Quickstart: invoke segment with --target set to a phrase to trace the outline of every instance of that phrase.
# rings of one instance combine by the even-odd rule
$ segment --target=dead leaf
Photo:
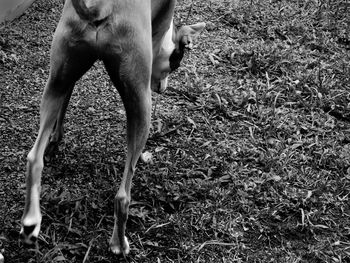
[[[142,153],[140,157],[141,161],[145,163],[152,163],[153,154],[151,152],[147,151],[143,153]]]
[[[196,128],[197,127],[195,122],[189,117],[187,117],[188,122],[191,124],[192,124],[193,128]]]

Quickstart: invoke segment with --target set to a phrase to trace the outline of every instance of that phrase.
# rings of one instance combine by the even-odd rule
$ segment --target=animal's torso
[[[87,7],[84,10],[73,8],[73,0],[67,0],[65,4],[61,20],[62,26],[58,26],[57,30],[71,30],[71,37],[67,40],[69,45],[89,48],[90,52],[95,52],[101,55],[106,51],[117,53],[125,51],[125,49],[132,48],[134,41],[148,41],[151,39],[146,39],[138,36],[140,31],[146,31],[146,27],[151,25],[153,53],[155,55],[159,52],[164,37],[171,24],[176,0],[76,0]]]

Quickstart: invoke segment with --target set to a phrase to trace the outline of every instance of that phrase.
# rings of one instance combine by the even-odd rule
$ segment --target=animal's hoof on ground
[[[124,237],[124,244],[123,248],[119,243],[113,244],[116,242],[112,241],[111,240],[110,247],[111,251],[115,254],[118,255],[125,255],[129,254],[130,250],[129,243],[126,237]]]
[[[19,237],[23,244],[24,243],[26,245],[34,245],[37,241],[37,236],[33,233],[35,233],[36,225],[33,225],[29,226],[23,226],[20,232],[20,236]]]

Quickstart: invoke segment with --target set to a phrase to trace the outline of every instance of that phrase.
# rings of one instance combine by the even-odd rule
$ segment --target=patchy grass
[[[350,262],[350,66],[349,5],[347,1],[269,1],[225,0],[219,1],[179,0],[176,15],[177,23],[184,23],[191,9],[188,22],[207,21],[207,29],[174,78],[166,94],[153,96],[158,100],[151,135],[145,149],[153,153],[153,164],[139,164],[134,182],[127,237],[131,240],[131,255],[126,259],[118,259],[108,251],[108,242],[113,226],[113,200],[122,172],[125,153],[125,120],[123,107],[100,63],[96,64],[75,88],[67,116],[65,138],[55,159],[48,163],[44,171],[42,195],[43,223],[37,249],[25,249],[17,240],[24,200],[25,157],[33,143],[38,127],[38,106],[48,73],[49,45],[62,6],[58,2],[38,0],[21,19],[0,28],[0,136],[2,147],[0,155],[0,198],[2,205],[0,216],[0,246],[7,262],[285,262]]]

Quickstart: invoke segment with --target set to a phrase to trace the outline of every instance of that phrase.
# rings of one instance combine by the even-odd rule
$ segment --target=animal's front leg
[[[62,106],[59,111],[57,118],[47,146],[45,152],[45,161],[50,160],[58,149],[58,146],[61,141],[63,137],[64,133],[63,123],[66,112],[68,105],[73,89],[73,87],[72,86],[69,91],[67,93]]]

